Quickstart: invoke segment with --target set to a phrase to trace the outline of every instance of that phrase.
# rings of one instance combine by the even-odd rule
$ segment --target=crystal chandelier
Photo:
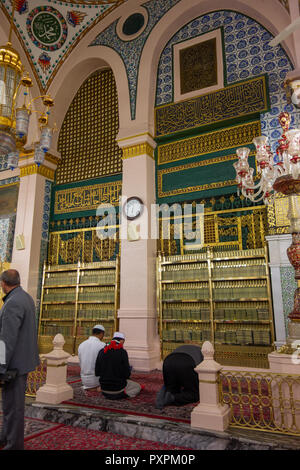
[[[4,46],[0,46],[0,158],[7,157],[8,167],[12,170],[18,166],[20,151],[24,149],[27,139],[29,127],[30,115],[34,112],[38,112],[39,116],[38,120],[40,129],[40,138],[39,142],[35,143],[34,161],[38,166],[44,162],[46,152],[50,149],[53,130],[48,124],[50,109],[54,103],[52,98],[47,95],[40,96],[31,100],[29,98],[29,89],[32,85],[32,80],[28,75],[23,74],[24,70],[18,52],[12,48],[11,40],[13,19],[15,6],[15,2],[13,0],[13,6],[8,43]],[[42,112],[34,111],[32,107],[34,100],[41,99],[45,109]],[[22,87],[24,90],[24,97],[23,104],[18,107],[20,99],[20,94]]]
[[[279,116],[279,122],[282,129],[282,134],[278,142],[278,146],[274,155],[272,152],[266,136],[260,136],[253,139],[256,150],[255,160],[256,160],[257,177],[254,178],[254,168],[250,167],[248,159],[250,151],[249,147],[243,147],[236,150],[238,161],[233,164],[236,171],[236,179],[238,186],[238,194],[243,193],[241,194],[255,203],[261,201],[266,204],[270,203],[275,192],[281,192],[284,194],[291,194],[292,192],[286,192],[289,185],[293,185],[294,192],[297,181],[300,188],[300,129],[289,129],[291,120],[289,113],[283,111]],[[255,179],[260,179],[256,184]]]

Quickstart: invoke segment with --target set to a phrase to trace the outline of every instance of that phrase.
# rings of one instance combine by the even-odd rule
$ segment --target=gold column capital
[[[145,142],[145,143],[130,146],[122,148],[123,153],[122,160],[146,154],[147,155],[154,159],[154,150],[152,146],[149,143]]]
[[[48,179],[53,180],[55,175],[55,170],[50,168],[43,165],[38,166],[34,163],[27,165],[20,168],[20,178],[27,176],[33,175],[34,174],[38,174],[43,176]]]
[[[156,143],[152,135],[148,132],[144,132],[136,135],[130,136],[123,138],[117,140],[119,146],[122,150],[123,153],[122,158],[123,160],[126,159],[142,155],[146,155],[154,159],[154,150],[156,147]]]

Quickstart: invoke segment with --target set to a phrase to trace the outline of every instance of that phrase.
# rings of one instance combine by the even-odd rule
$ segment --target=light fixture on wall
[[[0,157],[7,157],[8,168],[14,169],[18,166],[20,150],[22,151],[27,141],[29,127],[30,115],[34,112],[38,112],[39,116],[38,120],[40,129],[40,140],[35,144],[34,161],[38,166],[44,162],[45,154],[50,148],[53,129],[48,124],[50,109],[54,103],[53,99],[47,95],[43,95],[30,100],[29,95],[29,88],[32,87],[32,80],[25,72],[18,53],[11,45],[12,28],[15,6],[15,1],[13,0],[13,5],[8,42],[5,46],[0,46]],[[34,101],[40,98],[45,108],[42,112],[34,111],[32,106]],[[20,91],[24,87],[24,98],[22,106],[18,106],[20,99]]]

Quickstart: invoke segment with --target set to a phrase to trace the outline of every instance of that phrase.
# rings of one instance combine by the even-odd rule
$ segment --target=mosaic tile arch
[[[75,47],[85,34],[109,13],[127,0],[70,1],[48,0],[42,2],[38,0],[14,0],[16,7],[14,22],[15,28],[29,60],[40,88],[43,92],[47,90],[58,70]],[[7,16],[11,16],[11,0],[2,0],[1,5]]]
[[[180,0],[152,0],[143,4],[143,8],[147,9],[149,17],[147,25],[141,34],[130,42],[130,47],[128,47],[128,43],[120,39],[117,34],[117,30],[118,20],[113,23],[96,37],[89,46],[104,45],[113,49],[120,55],[125,65],[129,84],[131,115],[132,120],[135,120],[136,108],[136,98],[138,74],[141,54],[148,37],[154,27],[159,21],[173,6],[177,4]]]
[[[228,85],[232,84],[265,74],[268,76],[271,108],[269,112],[261,114],[261,125],[262,133],[270,138],[272,149],[275,149],[280,133],[277,119],[280,111],[285,110],[292,114],[292,127],[298,127],[300,123],[300,116],[294,106],[287,104],[285,93],[282,86],[286,75],[292,68],[291,62],[283,48],[279,45],[274,48],[268,45],[273,36],[261,25],[253,19],[237,12],[225,10],[227,11],[217,11],[203,15],[191,21],[182,28],[173,36],[164,49],[161,55],[158,68],[156,95],[156,107],[173,102],[173,89],[174,85],[172,76],[173,64],[173,46],[178,43],[204,34],[223,26],[224,35],[225,79]]]

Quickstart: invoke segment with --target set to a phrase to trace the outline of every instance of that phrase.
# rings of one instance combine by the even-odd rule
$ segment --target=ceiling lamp
[[[8,41],[5,46],[0,46],[0,158],[7,157],[8,167],[12,170],[18,166],[20,151],[24,149],[28,136],[30,116],[34,112],[38,112],[40,115],[38,120],[41,133],[39,142],[35,144],[34,160],[37,165],[43,164],[45,154],[50,148],[53,129],[48,124],[50,109],[54,103],[53,99],[47,95],[40,96],[31,100],[29,98],[29,88],[32,87],[32,80],[27,74],[23,74],[24,69],[17,51],[12,47],[11,40],[13,19],[15,7],[14,0]],[[42,112],[34,111],[32,107],[33,102],[40,98],[45,108]],[[24,98],[23,103],[19,108],[17,104],[20,100],[20,94],[22,87],[24,90]]]

